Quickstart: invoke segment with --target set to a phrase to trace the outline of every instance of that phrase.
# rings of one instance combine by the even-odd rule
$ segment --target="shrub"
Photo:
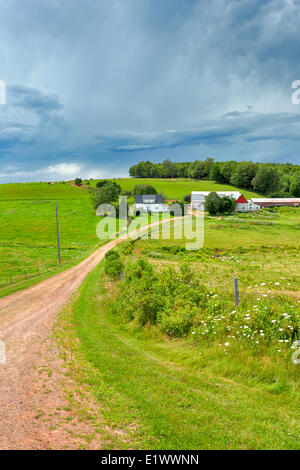
[[[113,250],[110,250],[105,256],[106,261],[104,269],[107,276],[113,279],[117,279],[120,275],[121,273],[124,269],[124,265],[121,260],[120,257],[119,253]]]
[[[114,250],[109,250],[111,251],[107,252],[105,256],[106,260],[120,259],[120,256],[118,252]]]
[[[75,181],[75,185],[79,187],[82,185],[82,179],[80,178],[76,178]]]
[[[100,189],[101,188],[109,181],[105,180],[99,180],[101,181],[97,182],[96,187]]]
[[[136,184],[132,192],[132,195],[148,195],[157,194],[157,192],[155,188],[151,185],[142,184],[138,184],[137,186]]]
[[[215,192],[211,192],[207,197],[205,203],[205,208],[209,213],[211,215],[225,214],[229,214],[233,212],[235,208],[235,204],[236,204],[235,200],[227,196],[223,197],[221,197]]]
[[[293,342],[300,338],[300,312],[297,304],[290,299],[269,297],[258,299],[250,297],[242,300],[239,308],[234,308],[232,295],[220,295],[203,284],[200,276],[192,271],[189,265],[183,263],[179,270],[169,267],[156,272],[152,266],[145,258],[141,258],[136,262],[127,266],[125,274],[125,280],[120,287],[120,292],[112,307],[115,314],[127,320],[135,320],[140,327],[149,324],[156,325],[161,331],[171,336],[185,336],[193,334],[193,338],[211,343],[215,341],[224,345],[225,343],[230,346],[234,344],[243,348],[245,343],[255,350],[260,346],[290,347]]]
[[[123,243],[121,247],[122,252],[124,255],[128,255],[132,253],[134,245],[134,240],[130,240],[130,241]]]
[[[181,308],[174,312],[163,313],[160,318],[160,324],[162,332],[166,333],[170,336],[180,337],[188,335],[194,323],[195,318],[198,312],[196,308],[191,308],[193,309],[187,311],[186,307],[182,306]]]
[[[209,212],[210,215],[216,215],[218,214],[220,210],[221,204],[220,198],[216,192],[211,192],[207,197],[205,203],[205,210]]]
[[[94,208],[96,209],[99,205],[104,204],[109,204],[115,202],[118,198],[121,192],[121,188],[117,183],[108,181],[100,188],[95,189],[90,192],[90,194]]]
[[[223,197],[222,197],[220,201],[220,213],[225,214],[229,214],[233,212],[234,212],[236,203],[234,199],[227,196]]]

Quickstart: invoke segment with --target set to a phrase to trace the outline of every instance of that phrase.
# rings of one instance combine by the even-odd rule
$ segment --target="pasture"
[[[106,427],[120,429],[114,436],[102,434],[108,448],[169,449],[299,449],[299,365],[292,364],[293,342],[299,335],[300,304],[299,287],[300,282],[299,267],[300,258],[299,239],[300,209],[280,209],[277,213],[269,212],[218,218],[205,218],[205,246],[199,251],[185,251],[185,240],[175,240],[171,229],[171,240],[161,239],[162,231],[156,239],[144,238],[119,245],[118,250],[125,265],[125,281],[113,280],[103,274],[103,263],[86,279],[77,298],[61,313],[56,336],[65,352],[66,365],[79,388],[83,383],[97,399]],[[232,285],[234,276],[239,279],[241,303],[239,307],[234,306]],[[136,264],[141,258],[148,261],[154,270],[154,274],[140,267]],[[98,424],[97,432],[104,432]]]
[[[299,282],[299,238],[293,235],[298,230],[300,209],[281,210],[278,214],[266,213],[260,215],[260,221],[269,223],[264,225],[265,237],[260,241],[252,216],[206,219],[206,243],[202,250],[193,252],[184,250],[185,240],[157,240],[142,239],[121,244],[118,249],[127,268],[141,258],[149,261],[157,274],[155,278],[143,279],[139,269],[135,268],[138,276],[136,283],[132,285],[133,268],[127,280],[125,269],[125,281],[112,280],[103,274],[103,263],[86,279],[76,299],[61,313],[57,331],[58,340],[65,351],[66,365],[79,387],[83,383],[98,400],[102,419],[108,428],[119,429],[114,438],[103,433],[107,448],[168,449],[299,449],[299,365],[293,364],[291,345],[299,325],[300,311]],[[241,302],[239,308],[233,304],[232,277],[239,277]],[[192,278],[175,279],[181,265],[188,266],[194,274]],[[195,307],[192,300],[198,297],[204,299]],[[139,312],[143,312],[144,325],[139,322]],[[270,219],[276,224],[277,236],[273,238],[275,231]],[[154,322],[153,312],[160,306]],[[193,292],[193,283],[198,283],[197,288]],[[235,223],[245,225],[231,227]],[[75,342],[74,335],[81,341]]]
[[[122,190],[130,191],[138,184],[148,184],[154,186],[159,194],[163,194],[168,199],[180,199],[194,191],[242,191],[246,198],[259,197],[256,192],[248,191],[244,191],[232,186],[220,184],[210,180],[203,180],[181,179],[182,178],[174,179],[144,178],[122,178],[111,180],[120,184]],[[90,181],[91,188],[95,186],[98,180]]]
[[[300,275],[298,267],[300,263],[300,209],[281,208],[279,213],[274,213],[263,211],[258,214],[237,214],[233,216],[217,218],[206,217],[204,227],[204,246],[202,250],[193,251],[185,250],[185,240],[178,240],[174,238],[174,229],[171,231],[171,240],[155,240],[147,239],[135,241],[135,249],[137,253],[144,255],[158,266],[171,265],[180,261],[187,262],[194,267],[201,277],[208,285],[218,289],[232,290],[232,281],[235,276],[239,279],[243,292],[258,291],[263,293],[267,290],[276,292],[281,291],[288,292],[293,296],[299,295]]]
[[[96,216],[90,202],[88,192],[74,187],[69,184],[59,184],[49,185],[45,183],[31,183],[27,184],[0,185],[0,296],[38,281],[47,276],[57,272],[58,268],[56,226],[55,199],[58,203],[62,260],[64,269],[81,260],[100,244],[96,236],[96,225],[99,220]]]
[[[28,183],[0,184],[0,296],[5,295],[9,292],[26,286],[58,271],[56,231],[55,206],[55,199],[58,202],[63,270],[84,258],[101,243],[96,237],[96,225],[100,219],[96,217],[90,201],[88,186],[85,181],[82,187],[76,187],[73,182],[45,183]],[[122,190],[132,190],[135,184],[152,184],[169,199],[179,199],[193,190],[202,189],[220,190],[230,188],[210,181],[144,179],[137,179],[125,178],[116,180],[121,186]],[[90,187],[95,187],[98,180],[90,180]]]
[[[97,415],[92,420],[106,448],[167,449],[299,449],[299,367],[291,362],[291,343],[296,337],[299,325],[300,209],[283,208],[276,212],[263,211],[256,214],[238,214],[227,217],[205,217],[205,241],[202,250],[185,251],[185,240],[176,240],[173,229],[176,220],[171,221],[171,236],[169,240],[161,239],[162,229],[154,240],[144,238],[121,244],[118,249],[126,268],[143,257],[152,266],[162,291],[152,291],[156,296],[161,294],[163,309],[156,320],[140,324],[135,315],[144,304],[148,315],[155,308],[149,288],[135,292],[143,284],[128,285],[128,299],[122,289],[122,281],[109,279],[103,274],[103,262],[87,278],[73,300],[60,314],[56,334],[68,372],[73,377],[78,397],[82,392],[82,386],[94,395],[100,407],[101,420]],[[0,297],[61,270],[57,266],[55,200],[58,200],[63,266],[63,270],[85,257],[101,243],[96,236],[97,218],[91,204],[87,189],[74,187],[71,183],[0,185],[0,278],[7,282],[0,291]],[[137,180],[118,180],[124,190],[132,189],[135,184],[148,182],[170,199],[180,198],[194,189],[228,189],[207,181]],[[199,285],[198,293],[205,292],[203,303],[193,307],[192,295],[185,298],[184,282],[176,281],[176,274],[183,265],[188,266]],[[239,279],[241,306],[236,308],[233,302],[232,283],[234,276]],[[81,419],[91,421],[90,414],[82,408]],[[74,406],[70,395],[68,410]],[[105,429],[117,429],[116,433],[106,432]],[[156,285],[152,279],[148,287]]]

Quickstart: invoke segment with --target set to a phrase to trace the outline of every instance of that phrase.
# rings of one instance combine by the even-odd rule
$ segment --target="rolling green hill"
[[[69,182],[64,183],[24,183],[2,184],[0,186],[0,201],[7,200],[44,200],[75,199],[77,200],[88,199],[88,192],[83,189],[74,186]]]
[[[299,208],[282,208],[277,213],[237,214],[231,217],[205,218],[205,243],[203,251],[184,251],[184,240],[145,240],[122,244],[119,249],[126,267],[143,255],[158,271],[187,263],[211,294],[210,311],[198,313],[189,327],[191,304],[189,298],[178,311],[171,310],[169,322],[174,329],[185,328],[183,335],[176,338],[165,333],[164,322],[139,326],[133,316],[142,302],[132,296],[126,307],[133,310],[131,322],[110,310],[116,304],[121,282],[109,280],[103,275],[103,262],[86,278],[77,295],[61,314],[56,335],[72,364],[66,364],[80,395],[83,383],[99,402],[101,414],[101,429],[119,428],[121,433],[114,433],[111,442],[105,434],[102,440],[112,448],[166,449],[187,448],[204,449],[299,449],[299,434],[296,424],[299,420],[299,399],[298,366],[291,363],[290,336],[288,344],[277,341],[285,334],[269,320],[264,308],[269,308],[289,333],[289,319],[299,314]],[[87,187],[79,188],[69,183],[39,183],[0,185],[0,296],[24,287],[58,271],[56,240],[55,200],[58,200],[63,266],[64,270],[88,255],[100,242],[96,236],[97,218],[91,204]],[[194,190],[225,190],[231,188],[208,181],[176,180],[119,179],[122,190],[131,190],[135,184],[151,183],[170,200],[180,198]],[[241,291],[241,305],[237,310],[232,303],[232,277],[238,277]],[[237,341],[240,324],[245,326],[262,341],[260,347],[250,338]],[[219,329],[215,339],[210,324],[217,314]],[[261,330],[272,342],[263,342]],[[167,285],[172,299],[172,278]],[[218,316],[218,302],[225,302]],[[254,193],[243,192],[248,199]],[[92,180],[89,185],[95,186],[97,181]],[[164,305],[169,300],[164,294]]]
[[[230,190],[242,192],[246,198],[259,197],[255,192],[241,190],[235,187],[216,183],[210,180],[176,179],[165,179],[153,178],[149,179],[145,178],[122,178],[113,180],[120,184],[122,190],[132,190],[136,184],[148,184],[154,186],[159,194],[160,192],[169,199],[181,199],[186,195],[191,193],[191,191],[226,191]],[[91,181],[90,183],[92,187],[96,186],[97,181]]]
[[[0,185],[0,296],[28,285],[50,275],[57,272],[58,267],[56,229],[55,199],[58,201],[62,254],[62,260],[65,268],[87,256],[100,242],[96,236],[96,225],[99,219],[97,218],[89,200],[88,191],[73,186],[69,183],[52,184],[42,183],[30,183],[26,184],[10,184]]]
[[[0,296],[18,288],[22,288],[31,282],[35,282],[57,270],[56,220],[55,215],[55,200],[58,200],[62,254],[62,261],[66,267],[88,255],[100,243],[96,236],[96,226],[99,220],[96,216],[90,201],[88,186],[84,182],[83,187],[77,187],[71,182],[61,182],[59,183],[26,183],[4,184],[0,185]],[[224,185],[220,185],[208,180],[201,181],[186,179],[139,179],[125,178],[113,180],[119,183],[123,190],[132,190],[136,184],[151,184],[168,199],[179,199],[193,190],[220,190],[237,189]],[[98,180],[90,180],[90,186],[95,187]],[[254,193],[244,192],[247,197],[254,196]]]

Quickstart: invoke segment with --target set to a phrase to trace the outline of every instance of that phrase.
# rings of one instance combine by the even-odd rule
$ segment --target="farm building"
[[[137,195],[135,199],[136,205],[135,203],[135,208],[137,212],[145,213],[150,212],[155,212],[159,213],[164,212],[168,212],[169,208],[168,204],[163,204],[163,199],[161,195]]]
[[[228,197],[233,198],[236,202],[236,212],[251,212],[260,210],[260,206],[254,203],[252,200],[248,201],[243,195],[243,194],[238,191],[215,191],[221,197]],[[212,192],[208,191],[192,191],[191,198],[191,205],[192,209],[204,210],[204,206],[206,198]]]
[[[251,201],[255,204],[259,206],[260,208],[273,207],[277,206],[280,207],[296,207],[300,206],[300,198],[252,198]]]

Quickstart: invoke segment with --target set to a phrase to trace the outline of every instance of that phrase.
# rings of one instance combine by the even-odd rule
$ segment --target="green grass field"
[[[194,266],[201,276],[211,287],[231,289],[233,277],[238,277],[243,290],[256,289],[263,291],[267,289],[289,291],[295,293],[299,292],[300,278],[298,267],[300,263],[300,209],[282,209],[279,214],[264,212],[254,215],[238,215],[221,218],[210,218],[206,217],[204,229],[204,250],[176,252],[181,248],[185,247],[185,241],[175,239],[171,229],[171,240],[139,240],[135,242],[135,249],[138,254],[144,255],[158,265],[173,265],[183,260]],[[264,290],[259,284],[265,283]]]
[[[177,179],[158,179],[154,178],[149,179],[145,178],[124,178],[112,180],[120,184],[122,190],[125,190],[129,191],[133,189],[136,184],[149,184],[155,187],[158,193],[162,194],[169,199],[182,199],[184,196],[189,194],[193,191],[220,191],[237,190],[243,193],[246,198],[259,197],[255,192],[241,190],[232,186],[219,184],[209,180],[205,180]],[[91,187],[96,185],[97,181],[90,181]]]
[[[64,183],[26,183],[4,184],[0,184],[0,201],[13,200],[27,200],[31,201],[40,200],[88,200],[88,192],[85,190],[74,186],[69,182]]]
[[[63,183],[32,183],[4,184],[0,185],[0,297],[14,290],[27,286],[31,278],[30,283],[37,282],[46,276],[57,272],[58,263],[57,258],[55,208],[55,200],[58,200],[63,265],[66,267],[82,259],[98,246],[100,242],[96,235],[96,226],[99,220],[96,216],[91,204],[88,190],[86,186],[80,188],[76,187],[70,182]],[[163,192],[169,199],[176,199],[182,197],[194,189],[223,189],[227,187],[209,181],[173,180],[157,180],[151,180],[159,192]],[[118,182],[124,190],[132,189],[135,184],[151,182],[150,180],[138,179],[119,179]],[[90,187],[95,186],[97,181],[93,180]]]
[[[184,339],[174,339],[164,336],[155,329],[141,329],[125,324],[111,314],[109,307],[114,291],[112,284],[101,280],[104,268],[100,265],[86,280],[80,290],[79,297],[61,313],[56,333],[67,368],[77,384],[79,393],[81,387],[88,388],[97,400],[101,419],[93,418],[83,410],[82,419],[94,422],[95,435],[104,443],[102,448],[139,449],[299,449],[299,373],[285,357],[274,357],[272,362],[267,354],[249,354],[248,349],[226,353],[215,345],[209,346],[204,342],[197,343]],[[73,398],[69,397],[71,411]]]
[[[199,326],[197,334],[175,339],[163,333],[158,325],[139,326],[112,314],[111,307],[116,301],[121,282],[113,282],[104,276],[102,263],[86,280],[68,307],[61,313],[56,333],[69,372],[76,381],[79,396],[83,385],[89,389],[98,403],[101,418],[94,420],[95,432],[101,435],[104,448],[171,449],[299,449],[299,366],[292,364],[290,345],[251,347],[247,342],[237,343],[222,336],[218,338],[219,343],[205,339]],[[206,286],[227,302],[226,307],[233,309],[232,281],[235,276],[240,281],[242,308],[257,312],[272,306],[279,316],[283,309],[299,312],[300,209],[282,209],[277,213],[239,214],[229,217],[205,218],[205,243],[203,249],[195,251],[184,250],[185,240],[175,240],[171,229],[171,240],[145,239],[135,241],[128,252],[125,243],[119,249],[126,265],[144,256],[159,271],[169,266],[177,268],[182,263],[187,263]],[[0,282],[4,280],[0,296],[33,283],[58,271],[57,266],[55,200],[58,200],[63,264],[63,270],[87,256],[100,242],[96,236],[97,218],[90,202],[87,189],[75,187],[69,183],[61,184],[32,183],[19,185],[0,185]],[[177,199],[195,189],[229,189],[209,182],[149,180],[157,189],[170,199]],[[128,189],[147,180],[121,179],[122,189]],[[223,321],[230,326],[230,317],[224,312]],[[82,407],[82,419],[91,420]],[[234,344],[228,349],[224,348],[225,340]],[[36,277],[25,279],[25,273]],[[10,285],[10,278],[18,283]]]
[[[283,318],[289,311],[296,321],[300,314],[299,235],[300,209],[282,209],[277,213],[262,212],[258,214],[238,215],[226,218],[207,218],[205,224],[205,247],[199,251],[184,251],[185,241],[142,239],[120,245],[119,249],[126,266],[143,256],[159,271],[171,266],[176,268],[182,263],[188,263],[202,283],[225,304],[218,317],[218,329],[210,319],[214,308],[213,299],[208,313],[203,312],[205,323],[194,324],[195,331],[183,337],[174,337],[163,333],[159,324],[142,326],[112,312],[122,283],[108,279],[103,273],[102,263],[84,282],[77,299],[61,314],[57,334],[68,368],[79,386],[88,386],[98,403],[103,424],[95,423],[95,431],[105,440],[104,448],[169,449],[299,449],[300,413],[299,365],[292,363],[291,336],[288,344],[280,339],[281,329],[266,316],[266,311],[288,331],[288,321]],[[234,307],[232,285],[234,276],[240,280],[241,308]],[[127,314],[132,301],[132,316],[143,299],[137,293],[138,299],[125,298]],[[102,428],[115,430],[114,434],[106,433]],[[250,336],[243,332],[246,325]],[[185,321],[185,308],[183,318],[175,321]],[[68,357],[74,358],[68,366]],[[217,337],[212,334],[216,328]]]
[[[62,255],[62,259],[64,267],[70,266],[87,256],[100,242],[96,236],[96,225],[98,221],[89,199],[88,191],[77,188],[68,183],[63,184],[30,183],[26,184],[14,184],[0,185],[0,296],[38,281],[46,276],[57,272],[58,264],[57,250],[56,227],[55,200],[58,201]]]

